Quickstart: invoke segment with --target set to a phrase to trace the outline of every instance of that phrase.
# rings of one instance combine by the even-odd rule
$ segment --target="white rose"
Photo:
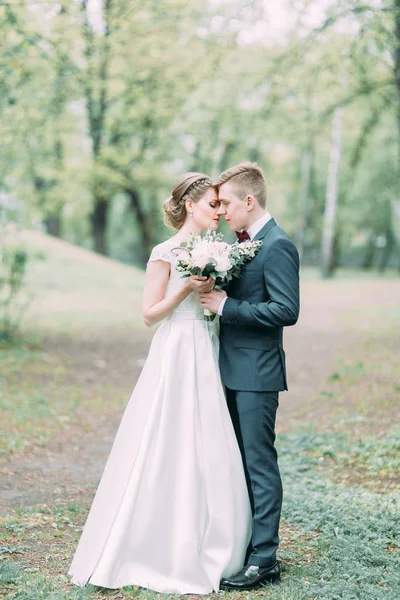
[[[224,242],[217,242],[216,244],[219,251],[222,252],[229,251],[231,246],[228,243]]]
[[[231,262],[228,256],[226,255],[222,255],[218,258],[217,263],[215,270],[218,272],[227,272],[232,266]]]
[[[209,252],[207,246],[207,244],[200,242],[193,249],[191,253],[192,262],[194,266],[204,269],[209,260]]]
[[[202,270],[204,269],[207,264],[209,260],[209,257],[204,255],[200,255],[193,260],[192,259],[193,265],[193,266],[198,267]]]

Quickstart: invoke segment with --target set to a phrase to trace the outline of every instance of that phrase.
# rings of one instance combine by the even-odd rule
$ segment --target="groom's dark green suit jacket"
[[[246,391],[279,391],[287,389],[285,358],[283,347],[283,327],[296,324],[299,312],[299,259],[297,250],[293,243],[283,230],[271,218],[254,238],[264,242],[255,258],[242,267],[241,278],[232,280],[227,289],[228,298],[223,308],[221,319],[220,344],[220,367],[222,379],[225,386],[233,390]]]

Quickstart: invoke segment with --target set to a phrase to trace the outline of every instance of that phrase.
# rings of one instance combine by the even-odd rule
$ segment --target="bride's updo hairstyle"
[[[184,175],[183,177],[176,181],[173,187],[172,194],[163,204],[164,218],[165,224],[171,226],[176,229],[180,229],[185,221],[187,214],[185,202],[189,200],[197,203],[207,191],[208,189],[213,187],[213,182],[207,175],[195,172],[191,172]]]

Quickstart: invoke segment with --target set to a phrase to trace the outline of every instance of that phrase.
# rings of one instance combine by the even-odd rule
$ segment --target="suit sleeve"
[[[222,322],[255,327],[281,327],[293,325],[297,322],[299,311],[299,259],[297,249],[289,238],[279,238],[273,243],[264,260],[264,278],[269,298],[267,302],[252,303],[235,299],[228,297],[223,308],[222,317]]]

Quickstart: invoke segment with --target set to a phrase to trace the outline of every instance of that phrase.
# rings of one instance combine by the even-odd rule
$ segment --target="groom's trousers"
[[[282,484],[277,459],[277,453],[274,445],[275,439],[275,427],[276,411],[278,407],[278,392],[262,392],[236,391],[226,388],[228,406],[242,456],[253,515],[252,536],[249,548],[247,564],[259,566],[268,566],[274,564],[276,559],[276,553],[279,543],[278,531],[282,504]]]

